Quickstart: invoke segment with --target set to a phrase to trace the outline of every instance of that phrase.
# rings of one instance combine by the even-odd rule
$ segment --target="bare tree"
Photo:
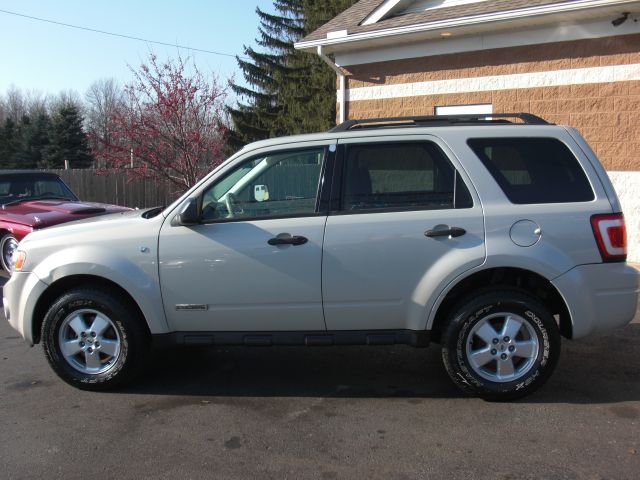
[[[34,118],[42,114],[48,114],[48,108],[49,98],[41,92],[36,90],[32,90],[27,92],[24,96],[24,101],[26,113],[29,117]]]
[[[8,118],[17,123],[21,121],[25,115],[32,118],[36,117],[37,115],[49,113],[49,99],[42,92],[36,91],[30,91],[25,94],[19,89],[12,85],[4,95],[0,94],[0,124],[4,122]]]
[[[17,123],[27,114],[27,108],[25,98],[21,90],[12,85],[7,91],[4,104],[6,117]]]
[[[1,127],[4,123],[8,115],[8,111],[6,107],[6,103],[3,95],[0,95],[0,125]]]
[[[86,107],[80,95],[74,90],[62,90],[56,95],[48,99],[49,114],[53,116],[58,112],[63,109],[71,106],[77,109],[80,114],[84,117]]]
[[[122,108],[124,104],[124,93],[115,79],[110,78],[97,80],[90,86],[85,95],[86,109],[86,113],[85,117],[86,127],[89,137],[90,147],[93,151],[97,155],[102,145],[107,145],[111,143],[110,131],[113,129],[112,120],[118,110]],[[98,164],[97,167],[104,167],[104,164]]]

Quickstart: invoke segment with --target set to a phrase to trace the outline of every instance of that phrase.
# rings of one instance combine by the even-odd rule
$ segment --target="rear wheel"
[[[487,293],[460,303],[443,335],[443,359],[445,367],[455,384],[465,392],[491,400],[510,400],[530,394],[542,385],[552,373],[558,361],[560,350],[560,336],[554,318],[538,300],[524,292],[507,290]]]
[[[10,273],[12,269],[13,265],[13,255],[18,246],[18,242],[16,238],[11,234],[6,233],[0,240],[0,253],[1,255],[0,260],[2,268],[5,272]]]
[[[119,386],[130,380],[139,370],[147,350],[148,336],[140,318],[112,292],[89,289],[75,289],[64,294],[51,306],[45,317],[43,325],[43,343],[45,354],[54,371],[66,382],[79,388],[91,390],[102,390]]]

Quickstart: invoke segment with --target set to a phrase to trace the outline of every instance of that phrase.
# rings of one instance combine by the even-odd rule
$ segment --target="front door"
[[[177,226],[166,220],[161,230],[159,242],[159,268],[164,306],[170,326],[175,331],[278,331],[325,330],[321,293],[321,257],[326,214],[319,211],[318,200],[323,164],[328,154],[328,145],[315,144],[294,145],[284,150],[272,150],[251,155],[227,169],[199,191],[201,223],[194,226]]]

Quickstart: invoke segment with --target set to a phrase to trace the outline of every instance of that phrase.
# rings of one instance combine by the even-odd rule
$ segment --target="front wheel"
[[[523,292],[506,290],[487,293],[461,303],[456,309],[450,322],[444,331],[442,356],[445,367],[455,384],[465,392],[490,400],[511,400],[530,394],[542,385],[553,372],[560,354],[560,335],[554,318],[538,300]]]
[[[148,336],[141,319],[132,310],[131,306],[121,301],[115,292],[80,288],[64,293],[48,310],[43,323],[43,341],[44,351],[48,361],[58,376],[68,383],[78,388],[90,390],[103,390],[123,385],[137,373],[142,364],[148,346]]]

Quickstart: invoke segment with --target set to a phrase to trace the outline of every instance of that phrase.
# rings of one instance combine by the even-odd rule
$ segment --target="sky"
[[[256,7],[271,12],[273,4],[271,0],[7,0],[0,0],[0,9],[21,14],[88,28],[168,43],[173,46],[165,46],[66,27],[0,12],[0,95],[4,95],[12,85],[26,92],[30,91],[55,95],[61,91],[76,90],[82,97],[94,81],[104,78],[113,78],[125,85],[132,77],[128,65],[136,69],[153,51],[161,59],[176,57],[178,53],[193,59],[202,72],[215,72],[223,82],[233,76],[242,83],[242,76],[238,69],[235,55],[243,55],[243,45],[256,47],[255,39],[258,35],[258,18],[255,12]],[[227,54],[219,55],[175,48],[175,44]]]

